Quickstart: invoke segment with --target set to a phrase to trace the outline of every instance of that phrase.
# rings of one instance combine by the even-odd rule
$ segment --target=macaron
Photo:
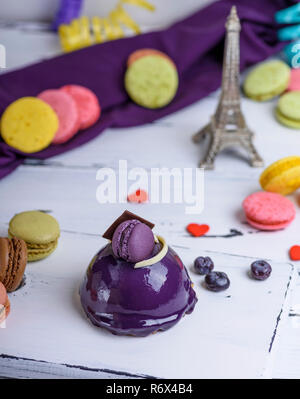
[[[289,156],[281,159],[273,163],[264,170],[260,177],[260,184],[263,189],[267,191],[274,192],[284,195],[287,195],[297,190],[300,186],[300,156]]]
[[[10,311],[10,302],[8,298],[6,289],[4,285],[0,282],[0,324],[6,319]]]
[[[243,206],[248,223],[259,230],[277,230],[285,228],[292,222],[295,217],[296,213],[294,205],[289,199],[279,194],[270,192],[256,192],[247,197],[243,202]]]
[[[123,222],[118,226],[114,232],[112,239],[112,249],[115,256],[129,262],[139,262],[145,259],[150,256],[153,250],[155,242],[153,233],[150,227],[143,223],[135,219],[131,219]]]
[[[80,125],[80,129],[86,129],[90,127],[96,123],[100,117],[101,113],[101,108],[97,97],[93,91],[83,86],[77,85],[71,84],[73,85],[67,85],[62,87],[61,90],[72,96],[77,106],[79,113]]]
[[[290,79],[290,69],[287,64],[280,60],[274,60],[272,61],[264,62],[255,67],[250,71],[245,80],[243,86],[245,94],[250,98],[256,101],[265,101],[270,99],[284,92],[288,86]]]
[[[79,113],[75,100],[68,93],[61,90],[50,89],[44,91],[40,93],[37,97],[45,102],[53,108],[56,113],[58,117],[59,123],[59,127],[56,133],[52,142],[54,144],[61,144],[71,139],[78,131],[80,126],[80,122]]]
[[[55,112],[50,106],[40,99],[33,97],[23,97],[10,104],[5,110],[2,116],[0,129],[3,140],[12,147],[26,153],[34,153],[42,150],[50,145],[58,129],[59,125],[58,117]]]
[[[15,238],[10,239],[8,238],[0,238],[0,282],[2,282],[8,292],[15,291],[20,285],[22,281],[27,263],[27,250],[25,242],[21,239]]]
[[[288,127],[296,129],[300,129],[300,91],[294,91],[283,94],[279,99],[275,113],[278,121]]]
[[[151,54],[142,57],[134,61],[127,69],[125,75],[125,87],[128,94],[134,102],[143,107],[152,109],[164,107],[172,101],[176,94],[178,86],[178,74],[174,63],[165,57],[155,54]]]
[[[17,237],[23,239],[27,245],[28,253],[28,261],[35,261],[48,257],[56,248],[58,243],[58,239],[60,235],[60,228],[56,219],[50,215],[39,211],[27,211],[15,215],[9,223],[9,228],[8,232],[10,237]]]
[[[141,49],[137,50],[130,54],[127,61],[127,67],[131,66],[134,62],[141,58],[145,56],[151,55],[155,55],[163,57],[169,61],[176,68],[175,64],[171,58],[166,54],[158,50],[149,48],[151,49]]]
[[[289,84],[287,88],[287,91],[300,91],[300,68],[292,68],[291,71],[290,79]]]

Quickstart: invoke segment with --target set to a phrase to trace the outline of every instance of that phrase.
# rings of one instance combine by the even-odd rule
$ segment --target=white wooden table
[[[96,139],[80,148],[40,163],[29,162],[0,182],[1,213],[0,218],[0,235],[6,235],[8,221],[14,214],[23,210],[36,209],[51,210],[61,225],[62,235],[58,249],[48,260],[29,265],[27,269],[28,281],[22,295],[39,280],[42,285],[58,279],[67,279],[75,275],[79,281],[89,260],[105,241],[99,236],[111,222],[124,209],[124,205],[99,205],[95,198],[97,185],[96,172],[102,165],[117,169],[119,159],[127,159],[129,167],[139,166],[148,169],[152,167],[196,167],[201,155],[201,146],[194,145],[191,140],[193,133],[206,123],[216,106],[217,92],[182,111],[149,125],[127,129],[108,129]],[[191,248],[194,253],[208,251],[261,258],[274,259],[280,264],[289,263],[288,250],[290,246],[300,242],[299,233],[300,212],[299,205],[296,220],[287,230],[275,233],[257,233],[246,224],[241,211],[241,203],[245,196],[259,189],[258,178],[262,170],[251,168],[231,151],[226,151],[218,157],[216,170],[205,173],[205,205],[203,213],[196,217],[185,215],[181,205],[127,205],[128,209],[155,222],[158,230],[177,250],[181,256],[181,249]],[[255,142],[266,164],[288,155],[299,154],[300,142],[300,133],[283,127],[276,122],[273,115],[274,102],[260,104],[244,99],[242,106],[248,123],[257,134]],[[0,29],[0,42],[6,46],[8,70],[59,53],[56,36],[46,32],[22,32],[12,29]],[[282,326],[272,373],[272,378],[300,378],[299,308],[300,300],[300,282],[298,277],[291,299],[291,308],[287,322]],[[0,337],[0,351],[8,356],[0,356],[0,375],[8,377],[52,377],[64,375],[71,377],[91,375],[82,367],[65,368],[62,363],[43,366],[41,361],[36,367],[34,361],[40,360],[38,341],[32,347],[32,356],[16,357],[3,350],[3,342]],[[185,227],[189,222],[207,223],[211,226],[210,237],[201,238],[197,241],[186,234]],[[81,338],[87,341],[89,332],[96,334],[86,321],[85,335]],[[79,257],[70,262],[75,247],[77,251],[81,247]],[[119,376],[103,370],[95,376]],[[241,376],[246,378],[254,375],[246,368]],[[232,228],[242,233],[226,237]],[[54,350],[55,346],[48,349],[49,353]],[[29,341],[29,337],[24,337],[24,342]],[[128,372],[128,377],[136,374]],[[189,321],[184,319],[182,326]],[[297,203],[295,195],[292,200]]]

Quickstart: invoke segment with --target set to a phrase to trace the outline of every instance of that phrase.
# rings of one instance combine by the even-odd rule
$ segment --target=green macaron
[[[138,59],[129,66],[125,74],[125,87],[128,94],[134,102],[143,107],[152,109],[164,107],[171,102],[177,92],[178,84],[178,74],[175,65],[166,58],[155,54],[144,56]]]
[[[278,60],[275,60],[266,62],[260,64],[250,71],[245,80],[243,86],[245,94],[250,98],[256,101],[265,101],[270,99],[284,92],[287,87],[289,83],[290,77],[290,69],[287,64],[282,61]]]
[[[285,94],[281,96],[278,102],[275,114],[279,122],[280,122],[286,126],[296,129],[300,129],[300,91],[293,91]]]
[[[10,221],[8,233],[10,237],[16,237],[24,240],[27,246],[28,254],[28,261],[34,261],[42,259],[50,255],[56,248],[58,243],[58,239],[60,235],[60,230],[59,225],[56,219],[50,215],[39,211],[27,211],[15,215]]]

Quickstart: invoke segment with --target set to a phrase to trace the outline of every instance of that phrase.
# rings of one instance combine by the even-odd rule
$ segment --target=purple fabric
[[[273,21],[273,16],[276,11],[295,3],[295,0],[220,0],[201,10],[193,15],[163,31],[149,33],[96,45],[35,64],[20,70],[0,75],[0,115],[12,101],[24,96],[35,96],[45,89],[56,88],[68,84],[80,84],[91,88],[99,98],[102,108],[102,116],[94,126],[79,133],[67,143],[60,145],[53,145],[38,153],[30,154],[30,158],[45,159],[75,148],[91,140],[108,127],[126,127],[140,125],[151,122],[194,103],[218,88],[221,82],[222,59],[223,55],[224,25],[232,5],[236,4],[242,24],[241,41],[241,69],[260,61],[281,50],[284,44],[277,41],[277,26]],[[123,79],[128,55],[136,49],[149,47],[164,51],[172,57],[178,67],[180,82],[178,93],[170,105],[158,110],[149,110],[139,107],[131,101],[124,90]],[[0,178],[4,177],[20,165],[28,155],[22,153],[0,141]]]

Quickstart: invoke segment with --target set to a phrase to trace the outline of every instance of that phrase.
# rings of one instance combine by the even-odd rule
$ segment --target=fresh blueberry
[[[226,273],[222,272],[211,272],[205,276],[205,280],[206,286],[209,290],[216,292],[222,291],[227,289],[230,285],[230,281]]]
[[[264,280],[267,279],[270,275],[272,271],[270,264],[263,260],[259,260],[254,262],[251,264],[251,273],[254,279],[260,280]]]
[[[201,275],[205,275],[209,273],[213,270],[214,266],[214,264],[210,257],[203,257],[199,256],[201,257],[197,257],[194,262],[194,268],[197,273]]]

